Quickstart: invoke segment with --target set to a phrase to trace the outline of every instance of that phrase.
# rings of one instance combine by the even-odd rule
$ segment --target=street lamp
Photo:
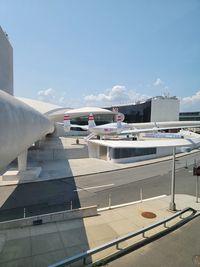
[[[175,161],[176,147],[173,147],[173,152],[172,167],[172,172],[171,187],[171,201],[169,206],[169,210],[172,211],[176,211],[175,196]]]

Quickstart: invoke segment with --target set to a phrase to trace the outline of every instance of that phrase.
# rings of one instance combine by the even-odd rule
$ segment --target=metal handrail
[[[113,240],[97,247],[78,254],[63,260],[51,265],[48,266],[51,267],[63,267],[82,259],[83,259],[83,264],[85,264],[86,260],[87,257],[97,253],[104,250],[108,248],[116,245],[117,249],[118,249],[119,242],[120,243],[136,236],[142,234],[144,238],[145,231],[146,232],[155,228],[163,224],[165,228],[166,227],[166,223],[172,220],[177,217],[179,217],[186,220],[187,219],[192,217],[196,214],[196,210],[190,207],[188,207],[164,220],[161,220],[155,223],[141,229],[135,232],[132,232],[119,238]],[[181,215],[189,211],[193,212],[193,213],[185,218],[182,218]]]

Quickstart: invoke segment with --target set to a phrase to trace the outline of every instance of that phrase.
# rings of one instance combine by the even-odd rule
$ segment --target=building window
[[[151,116],[151,101],[145,101],[147,102],[136,104],[130,105],[116,106],[119,112],[123,113],[125,117],[125,119],[124,121],[128,123],[135,123],[146,122],[150,122]],[[112,110],[112,107],[108,107],[105,109]]]
[[[156,148],[111,148],[110,150],[111,158],[115,159],[126,158],[133,157],[144,156],[149,155],[156,154],[157,151]]]

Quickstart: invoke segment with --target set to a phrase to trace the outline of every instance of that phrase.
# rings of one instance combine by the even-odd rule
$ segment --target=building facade
[[[175,97],[165,97],[159,96],[147,100],[143,102],[137,102],[136,104],[118,105],[112,107],[108,107],[106,108],[110,110],[114,109],[117,110],[125,115],[125,122],[130,123],[154,122],[161,121],[178,121],[179,119],[179,108],[180,104],[179,100]]]
[[[12,95],[13,95],[13,49],[8,39],[8,38],[7,34],[3,31],[1,27],[0,28],[0,90],[2,90]]]

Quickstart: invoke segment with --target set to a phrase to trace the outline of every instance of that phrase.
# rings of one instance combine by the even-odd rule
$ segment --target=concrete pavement
[[[5,181],[0,175],[0,186],[13,185],[24,183],[37,182],[46,181],[76,176],[81,176],[117,170],[143,166],[167,160],[171,160],[172,157],[170,156],[143,161],[133,163],[119,164],[114,163],[99,159],[91,158],[87,158],[86,147],[86,143],[83,138],[79,138],[79,145],[76,144],[76,138],[60,138],[58,142],[53,139],[50,141],[43,141],[39,153],[41,153],[40,157],[36,156],[37,161],[31,161],[27,164],[30,168],[39,166],[42,167],[42,171],[39,177],[34,179],[22,177],[23,178],[19,180]],[[176,155],[176,158],[180,158],[187,155],[194,155],[200,151],[197,149],[187,153],[183,153]],[[49,157],[49,153],[54,155],[57,153],[61,156],[53,157]],[[63,153],[69,153],[64,160],[63,158]],[[78,154],[81,158],[77,158]],[[46,146],[48,149],[44,150]],[[189,165],[189,162],[185,163]]]
[[[169,195],[156,199],[151,199],[142,203],[133,204],[129,206],[99,212],[99,216],[62,222],[59,222],[17,229],[11,229],[0,232],[0,266],[6,267],[21,266],[40,267],[47,266],[65,258],[97,246],[106,242],[122,236],[130,232],[135,231],[145,226],[172,215],[172,213],[168,210],[170,199]],[[195,203],[195,197],[186,195],[176,195],[176,199],[177,209],[182,209],[186,207],[192,207],[200,211],[200,203]],[[114,247],[103,252],[99,253],[92,258],[93,261],[100,259],[105,256],[116,251]],[[145,211],[149,211],[156,214],[156,218],[152,219],[146,219],[140,215]],[[131,240],[120,244],[120,248],[131,244],[142,239],[142,235]],[[165,257],[169,257],[172,263],[174,258],[178,258],[177,251],[173,250],[171,254],[167,253]],[[200,239],[197,232],[197,237],[193,242],[200,247]],[[147,266],[155,266],[154,262],[154,258],[150,258]],[[79,262],[71,266],[82,266],[82,263]],[[136,266],[141,266],[138,257]],[[184,257],[183,252],[180,257]],[[191,250],[191,258],[193,251]],[[154,233],[158,230],[153,230]],[[123,264],[123,257],[121,261]],[[150,243],[148,246],[152,246]]]

